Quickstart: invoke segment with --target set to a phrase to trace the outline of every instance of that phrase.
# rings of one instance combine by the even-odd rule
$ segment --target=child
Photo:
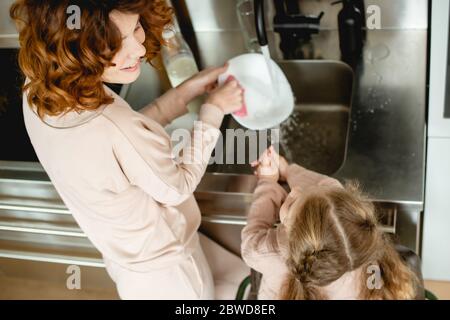
[[[249,212],[247,225],[242,232],[242,255],[248,266],[263,274],[258,299],[284,299],[289,300],[312,299],[415,299],[418,281],[414,274],[403,262],[391,243],[379,228],[372,203],[360,193],[355,186],[344,187],[335,179],[310,171],[295,164],[290,165],[270,147],[252,166],[256,168],[255,173],[259,178],[252,205]],[[287,182],[290,188],[289,196],[278,182],[279,179]],[[281,225],[273,226],[280,219]]]

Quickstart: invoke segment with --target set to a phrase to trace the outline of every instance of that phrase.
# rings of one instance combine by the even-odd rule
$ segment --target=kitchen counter
[[[397,202],[409,202],[421,206],[423,202],[424,170],[426,96],[427,82],[427,30],[378,30],[369,32],[364,52],[363,66],[355,70],[355,83],[346,160],[342,168],[333,175],[342,181],[349,180],[359,180],[365,191],[378,200]],[[339,60],[339,51],[338,34],[336,30],[324,30],[313,39],[315,52],[324,59]],[[207,173],[202,184],[211,187],[211,173]],[[211,38],[211,32],[198,33],[199,40]],[[30,177],[35,176],[40,169],[30,170]],[[245,193],[251,193],[253,190],[241,189]],[[206,64],[219,64],[212,61],[206,61]],[[21,163],[17,163],[18,167],[23,167]],[[232,33],[228,37],[235,38]]]
[[[356,70],[354,92],[346,160],[334,176],[342,181],[349,180],[358,180],[375,202],[394,204],[395,218],[392,222],[393,231],[400,237],[402,243],[415,250],[419,251],[420,231],[420,213],[423,209],[426,90],[426,50],[427,30],[388,30],[370,32],[364,56],[364,67]],[[0,211],[10,218],[0,223],[2,237],[16,237],[19,231],[23,237],[42,235],[44,243],[75,243],[73,239],[78,239],[77,247],[90,247],[89,241],[81,236],[79,229],[39,163],[15,162],[0,161]],[[202,231],[235,253],[239,253],[240,243],[240,232],[246,221],[246,214],[251,202],[256,179],[253,175],[213,173],[207,172],[195,192],[202,214]],[[318,41],[315,49],[330,53],[325,59],[337,59],[338,51],[335,43],[328,41],[336,38],[322,32],[323,42]],[[101,260],[92,262],[92,253],[89,248],[77,261],[85,265],[101,266]],[[61,229],[61,218],[71,227]],[[30,253],[24,252],[23,259],[29,259]],[[57,256],[55,261],[66,261]],[[43,227],[40,219],[46,219]],[[69,262],[76,258],[68,257]],[[325,44],[331,48],[326,50]]]
[[[378,200],[415,203],[423,208],[426,126],[427,60],[427,30],[393,31],[371,31],[368,40],[369,44],[364,53],[365,60],[364,67],[357,69],[355,77],[356,83],[352,111],[347,159],[343,167],[335,174],[340,180],[357,179],[368,193]]]
[[[388,29],[368,31],[363,66],[356,69],[353,100],[346,155],[343,166],[332,175],[341,180],[358,180],[384,214],[382,229],[395,235],[400,243],[420,253],[421,229],[421,217],[423,209],[426,121],[427,67],[427,46],[426,13],[418,14],[427,5],[419,6],[408,1],[396,1],[395,5],[387,2],[388,9],[383,15],[383,25]],[[19,277],[33,276],[41,280],[46,269],[45,277],[60,283],[68,265],[79,265],[93,287],[111,289],[113,285],[105,271],[101,256],[77,224],[39,163],[2,161],[0,155],[0,248],[1,272]],[[253,175],[212,172],[210,167],[195,192],[202,214],[201,231],[237,255],[240,251],[240,233],[246,222],[246,214],[251,204],[256,179]],[[227,59],[245,52],[242,35],[234,18],[235,10],[228,8],[209,12],[208,8],[223,2],[214,1],[194,12],[195,32],[202,67],[222,65]],[[329,60],[340,60],[338,31],[328,29],[335,28],[338,5],[325,19],[331,18],[318,35],[313,36],[314,53],[317,58]],[[162,78],[160,73],[148,71],[129,92],[135,97],[132,106],[137,109],[167,89],[168,80]],[[18,48],[17,36],[0,40],[0,47]],[[273,58],[279,56],[274,33],[269,31],[268,35]],[[325,4],[311,1],[318,9],[311,12],[319,12]],[[182,120],[174,125],[186,125]],[[229,27],[224,27],[223,22],[229,23]]]
[[[364,190],[375,200],[380,201],[409,203],[419,210],[423,208],[426,122],[427,64],[427,30],[380,30],[369,32],[364,52],[364,62],[355,70],[353,98],[346,159],[343,165],[333,176],[342,181],[351,180],[359,181]],[[323,59],[339,60],[339,47],[337,30],[322,31],[319,37],[314,39],[314,48]],[[211,170],[220,174],[246,171],[252,172],[239,165],[219,167]],[[199,188],[203,192],[207,192],[206,188],[212,190],[223,188],[220,186],[214,187],[214,178],[207,174]],[[253,191],[244,187],[238,192],[249,193]],[[245,181],[255,179],[246,176]],[[200,33],[197,37],[207,36]],[[225,177],[220,179],[224,184]],[[247,186],[255,184],[247,182]]]

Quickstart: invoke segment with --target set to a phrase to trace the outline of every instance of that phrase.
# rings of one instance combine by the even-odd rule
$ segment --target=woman
[[[402,260],[389,239],[380,228],[372,203],[353,186],[344,187],[335,179],[306,169],[294,164],[290,164],[271,147],[253,165],[259,178],[254,201],[249,211],[247,225],[242,232],[242,256],[249,266],[263,274],[259,294],[260,299],[306,300],[329,299],[343,300],[358,299],[416,299],[420,289],[420,281],[413,272]],[[285,190],[278,182],[280,179],[287,182],[291,190],[288,195]],[[276,228],[272,227],[278,220],[282,222]]]
[[[172,11],[162,0],[71,1],[65,0],[52,1],[17,0],[11,8],[11,16],[19,27],[21,48],[19,56],[20,65],[27,78],[24,88],[24,100],[23,109],[26,128],[39,159],[61,197],[85,233],[102,254],[108,271],[115,282],[121,299],[213,299],[214,291],[211,273],[199,243],[197,232],[200,222],[200,211],[192,194],[205,171],[209,159],[198,155],[210,155],[220,133],[219,128],[224,115],[240,109],[243,103],[241,87],[234,81],[228,82],[225,86],[211,90],[220,74],[226,71],[227,66],[205,70],[164,95],[138,113],[102,82],[129,84],[139,77],[141,58],[149,62],[158,54],[162,41],[162,29],[171,22]],[[194,161],[187,163],[176,163],[172,154],[170,139],[163,127],[187,111],[186,104],[206,91],[209,95],[199,114],[200,121],[195,126],[189,151],[195,155]],[[81,29],[67,28],[68,6],[78,4],[81,14]]]

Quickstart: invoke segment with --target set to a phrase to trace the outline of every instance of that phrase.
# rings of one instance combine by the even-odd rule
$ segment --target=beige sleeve
[[[186,103],[181,97],[178,93],[177,88],[172,88],[165,93],[147,106],[139,110],[139,112],[152,119],[160,124],[164,127],[169,124],[175,119],[187,113],[187,108]]]
[[[242,236],[241,250],[244,261],[252,268],[260,272],[264,272],[264,266],[267,265],[267,258],[271,256],[275,256],[279,255],[279,242],[284,236],[284,228],[274,227],[274,225],[279,219],[279,211],[282,203],[287,195],[283,187],[274,181],[264,179],[260,179],[254,193],[254,199],[250,208],[247,219],[247,224],[242,231]]]
[[[179,205],[192,195],[205,172],[207,165],[220,133],[218,129],[224,116],[223,112],[217,106],[205,104],[201,109],[199,121],[195,123],[193,131],[187,134],[187,147],[183,149],[183,154],[190,154],[192,158],[186,157],[178,161],[172,153],[172,144],[170,138],[160,125],[136,112],[121,114],[116,114],[110,119],[120,131],[113,144],[113,152],[123,171],[131,184],[139,187],[161,204],[172,206]]]
[[[288,166],[287,175],[287,181],[291,190],[295,189],[300,192],[301,192],[310,187],[315,186],[331,186],[342,187],[341,183],[337,180],[328,176],[320,174],[302,167],[296,164],[292,164]]]

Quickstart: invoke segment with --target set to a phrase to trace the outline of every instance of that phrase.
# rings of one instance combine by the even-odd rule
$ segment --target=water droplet
[[[374,64],[376,62],[386,59],[390,54],[391,53],[389,48],[384,44],[378,44],[368,48],[365,55],[366,59],[370,64]]]

